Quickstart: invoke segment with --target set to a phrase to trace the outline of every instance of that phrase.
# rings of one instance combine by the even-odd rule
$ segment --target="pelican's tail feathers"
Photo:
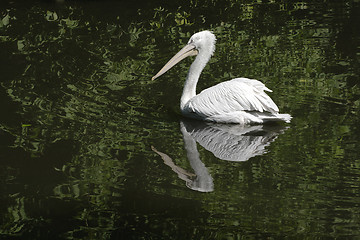
[[[280,114],[276,113],[278,114],[272,114],[270,115],[266,114],[265,116],[265,114],[261,116],[258,116],[264,121],[262,122],[279,121],[283,121],[287,123],[291,123],[290,122],[292,118],[291,115],[287,114]]]

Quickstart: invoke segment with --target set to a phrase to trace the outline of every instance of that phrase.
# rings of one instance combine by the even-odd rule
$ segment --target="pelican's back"
[[[203,91],[188,101],[182,110],[184,114],[190,117],[216,122],[248,124],[255,123],[262,123],[265,121],[284,121],[288,122],[291,118],[290,115],[278,114],[279,109],[272,99],[264,92],[267,91],[272,92],[263,83],[257,80],[245,78],[237,78],[232,80],[220,83]]]

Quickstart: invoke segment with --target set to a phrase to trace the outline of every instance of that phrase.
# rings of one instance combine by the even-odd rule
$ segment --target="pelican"
[[[184,86],[180,102],[180,107],[182,114],[186,117],[203,120],[211,122],[226,123],[232,123],[244,125],[255,124],[260,124],[271,121],[279,121],[290,122],[291,118],[290,114],[279,114],[279,109],[272,99],[264,91],[273,92],[261,82],[255,79],[241,78],[237,78],[223,82],[204,90],[196,95],[196,86],[202,71],[215,51],[215,47],[216,37],[211,31],[202,31],[192,35],[188,42],[175,56],[171,58],[157,74],[151,79],[154,80],[166,72],[180,61],[189,56],[196,56],[188,72]]]

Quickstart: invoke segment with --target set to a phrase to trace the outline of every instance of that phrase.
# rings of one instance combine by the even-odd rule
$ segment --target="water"
[[[152,1],[128,3],[118,2],[12,2],[1,6],[0,39],[0,190],[0,237],[7,239],[220,239],[338,238],[355,239],[360,237],[360,205],[359,110],[360,106],[359,73],[359,1],[339,1],[309,2],[260,1],[224,2],[217,1],[170,3]],[[291,124],[248,128],[206,124],[184,120],[179,114],[178,105],[184,78],[191,60],[186,60],[155,81],[149,80],[187,41],[192,34],[203,29],[213,30],[217,37],[217,51],[204,72],[198,85],[199,91],[222,81],[243,76],[262,80],[273,92],[271,96],[283,113],[290,113],[293,117]]]

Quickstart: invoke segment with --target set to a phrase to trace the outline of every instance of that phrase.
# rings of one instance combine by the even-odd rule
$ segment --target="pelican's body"
[[[264,84],[257,80],[245,78],[238,78],[223,82],[204,90],[196,96],[196,86],[201,73],[214,52],[216,39],[214,34],[209,31],[203,31],[193,35],[186,46],[177,53],[153,78],[154,79],[160,76],[181,60],[188,56],[197,55],[189,70],[184,87],[180,103],[180,108],[183,115],[192,118],[221,123],[254,124],[261,124],[268,121],[281,121],[290,122],[291,118],[290,114],[278,114],[279,110],[277,106],[269,96],[264,91],[270,91]]]

